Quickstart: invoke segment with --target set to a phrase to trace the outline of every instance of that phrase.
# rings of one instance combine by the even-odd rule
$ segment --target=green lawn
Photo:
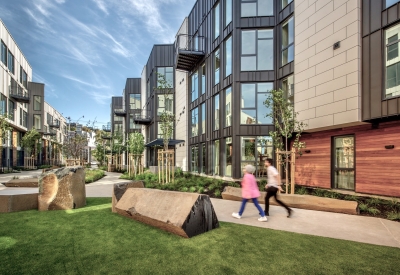
[[[190,239],[185,239],[120,216],[111,212],[111,198],[87,198],[88,206],[74,210],[40,212],[34,211],[0,214],[0,274],[223,274],[394,274],[399,273],[400,249],[284,232],[229,223],[221,223],[219,228]]]

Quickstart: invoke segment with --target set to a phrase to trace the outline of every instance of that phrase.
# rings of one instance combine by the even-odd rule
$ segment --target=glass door
[[[355,174],[354,167],[355,163],[354,158],[354,136],[343,136],[339,137],[334,137],[333,144],[333,155],[332,184],[333,188],[341,189],[354,190],[355,188]]]

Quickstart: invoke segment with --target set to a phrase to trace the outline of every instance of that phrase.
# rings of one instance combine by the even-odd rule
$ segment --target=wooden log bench
[[[26,178],[22,179],[13,179],[4,184],[7,187],[38,187],[38,178]]]
[[[37,211],[38,207],[38,193],[31,193],[29,194],[0,194],[0,213],[16,212],[21,211],[36,209]]]
[[[354,201],[348,201],[309,195],[287,194],[278,194],[280,200],[286,204],[290,207],[304,209],[322,211],[357,215],[359,212],[358,203]],[[242,201],[241,192],[241,188],[227,186],[222,193],[222,198],[228,200]],[[265,198],[266,192],[260,192],[261,196],[257,199],[260,204],[265,204]],[[270,205],[278,205],[274,198],[270,198]]]

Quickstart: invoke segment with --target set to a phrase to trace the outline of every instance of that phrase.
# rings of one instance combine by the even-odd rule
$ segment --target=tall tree
[[[2,140],[7,141],[10,131],[12,131],[12,128],[8,120],[8,115],[6,114],[2,114],[4,115],[0,115],[0,162],[2,158],[3,146],[4,141]]]
[[[145,149],[144,140],[144,136],[140,133],[136,132],[130,134],[129,137],[127,145],[128,145],[128,150],[130,154],[133,154],[134,160],[134,171],[136,177],[138,170],[139,160],[141,157]]]
[[[30,156],[34,154],[39,152],[40,148],[41,149],[39,145],[39,141],[41,138],[41,134],[34,128],[30,129],[32,130],[27,131],[23,137],[22,138],[21,143],[23,147],[27,152]]]

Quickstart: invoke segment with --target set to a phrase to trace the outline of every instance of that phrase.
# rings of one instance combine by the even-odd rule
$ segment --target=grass
[[[105,172],[102,170],[98,169],[88,170],[90,169],[85,169],[85,183],[91,183],[100,179],[105,176]]]
[[[221,222],[219,228],[190,239],[185,239],[126,218],[111,212],[111,198],[87,198],[88,206],[74,210],[39,212],[35,210],[15,213],[0,214],[0,274],[188,274],[365,274],[396,274],[398,270],[398,261],[399,249],[320,237],[299,234]]]

